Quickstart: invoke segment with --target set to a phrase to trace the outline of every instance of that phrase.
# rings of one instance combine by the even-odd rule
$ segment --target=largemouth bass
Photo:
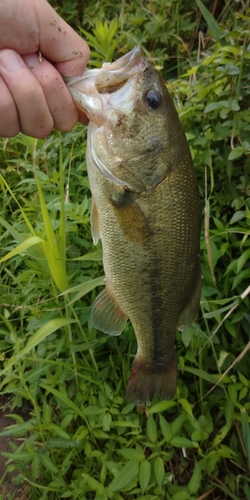
[[[101,69],[86,70],[82,77],[69,78],[67,85],[77,107],[85,112],[89,119],[87,147],[87,165],[92,197],[92,211],[91,224],[94,244],[102,240],[105,277],[105,288],[95,300],[92,311],[92,324],[98,329],[110,335],[119,335],[124,329],[127,319],[131,320],[139,346],[131,370],[131,375],[127,388],[126,400],[139,404],[149,404],[153,398],[171,399],[176,391],[177,364],[174,346],[176,328],[180,329],[194,321],[198,313],[201,286],[199,254],[200,210],[195,173],[186,139],[175,108],[161,76],[145,57],[139,46],[115,62],[103,64]]]

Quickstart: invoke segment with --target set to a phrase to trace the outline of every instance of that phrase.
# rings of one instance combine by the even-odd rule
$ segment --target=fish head
[[[77,107],[85,113],[90,121],[90,146],[95,164],[109,180],[126,186],[131,190],[140,192],[154,189],[176,165],[176,146],[183,132],[173,102],[169,95],[164,81],[160,74],[148,60],[145,56],[141,47],[137,46],[130,52],[113,63],[104,63],[102,68],[85,71],[82,77],[69,78],[67,85]]]

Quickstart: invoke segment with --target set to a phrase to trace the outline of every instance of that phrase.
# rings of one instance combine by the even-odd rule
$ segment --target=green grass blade
[[[62,144],[60,143],[59,165],[60,181],[60,214],[59,235],[59,247],[61,256],[65,259],[66,259],[66,236],[65,219],[66,221],[65,212],[65,203],[64,196],[65,198],[64,185],[64,170],[63,165],[62,148]]]
[[[219,374],[210,374],[207,372],[206,371],[189,366],[185,366],[184,369],[184,371],[191,373],[204,380],[211,383],[211,384],[215,384],[217,382],[221,375]],[[223,382],[225,383],[230,381],[229,377],[224,377]]]
[[[221,31],[219,26],[212,14],[210,12],[204,5],[201,1],[202,0],[196,0],[196,3],[201,13],[206,21],[211,32],[216,41],[222,46],[225,46],[226,44],[225,40],[221,39]]]
[[[37,179],[37,185],[41,207],[42,214],[45,230],[47,242],[45,241],[43,244],[43,248],[47,261],[50,271],[52,277],[56,285],[61,292],[68,288],[68,280],[66,270],[65,250],[64,245],[61,254],[60,252],[56,235],[53,229],[49,214],[39,180]]]
[[[102,249],[99,249],[93,252],[88,253],[82,256],[72,259],[74,261],[102,261],[103,258]]]
[[[51,393],[57,398],[62,401],[65,405],[73,410],[76,415],[80,416],[83,420],[87,422],[87,419],[85,415],[78,406],[65,395],[53,387],[49,385],[42,383],[41,382],[40,386],[50,393]]]
[[[53,229],[49,214],[44,197],[40,183],[40,181],[36,177],[41,208],[43,220],[45,228],[46,237],[48,242],[50,246],[53,250],[54,255],[58,258],[60,258],[61,257],[59,253],[56,237]]]
[[[4,218],[0,216],[0,223],[11,235],[14,239],[20,243],[22,243],[24,240],[25,242],[25,237],[18,231],[14,228],[14,226],[8,223]]]
[[[57,287],[60,291],[65,291],[65,288],[67,291],[68,285],[68,281],[65,268],[63,264],[61,259],[56,256],[54,252],[54,248],[52,248],[46,240],[42,244],[43,251],[50,270],[51,276]]]
[[[68,304],[69,305],[73,304],[75,302],[92,290],[98,286],[102,286],[104,283],[104,276],[100,276],[100,277],[87,281],[76,286],[66,290],[61,294],[59,295],[67,295],[71,293],[78,292],[75,296]]]
[[[35,232],[30,221],[22,207],[14,194],[12,190],[1,174],[0,175],[0,179],[4,186],[5,186],[19,208],[26,223],[32,235],[33,234],[35,237]]]
[[[11,251],[3,257],[0,261],[0,263],[1,263],[11,258],[28,249],[34,245],[44,242],[45,241],[36,236],[32,236],[18,245],[15,249]]]
[[[50,321],[41,327],[29,340],[26,345],[18,354],[14,355],[11,359],[7,361],[4,369],[0,373],[0,377],[5,373],[23,357],[27,354],[33,349],[49,335],[59,329],[76,321],[63,318],[57,318]]]
[[[242,408],[241,411],[241,425],[243,441],[245,446],[248,462],[249,468],[250,466],[250,425],[248,421],[248,416],[247,412],[245,408]]]

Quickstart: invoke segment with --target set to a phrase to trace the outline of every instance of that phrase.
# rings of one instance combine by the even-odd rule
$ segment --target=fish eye
[[[148,107],[154,110],[158,109],[162,101],[162,98],[159,92],[154,89],[150,89],[145,95],[145,101]]]

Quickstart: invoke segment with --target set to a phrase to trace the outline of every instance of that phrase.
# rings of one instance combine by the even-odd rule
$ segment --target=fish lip
[[[77,107],[86,114],[88,118],[99,126],[103,125],[105,121],[105,110],[106,106],[113,107],[109,102],[109,96],[119,88],[123,87],[129,80],[138,76],[142,73],[147,63],[142,47],[138,44],[128,53],[124,55],[117,60],[111,63],[103,63],[102,68],[86,69],[82,76],[74,77],[64,77],[65,82]],[[106,84],[107,79],[110,75],[111,85]]]
[[[142,59],[146,59],[145,58],[144,52],[141,45],[136,45],[132,50],[115,61],[111,63],[107,63],[107,62],[102,65],[102,69],[106,69],[110,71],[125,70],[123,69],[129,70],[134,69],[136,66],[141,64]]]
[[[66,84],[69,89],[77,83],[92,76],[93,77],[99,74],[104,70],[115,72],[121,72],[125,70],[138,70],[137,66],[140,66],[140,71],[145,65],[145,55],[143,49],[141,45],[137,45],[128,53],[122,56],[114,62],[104,62],[101,68],[85,69],[84,73],[80,76],[72,77],[64,76],[63,78]],[[143,65],[141,64],[143,60]]]

